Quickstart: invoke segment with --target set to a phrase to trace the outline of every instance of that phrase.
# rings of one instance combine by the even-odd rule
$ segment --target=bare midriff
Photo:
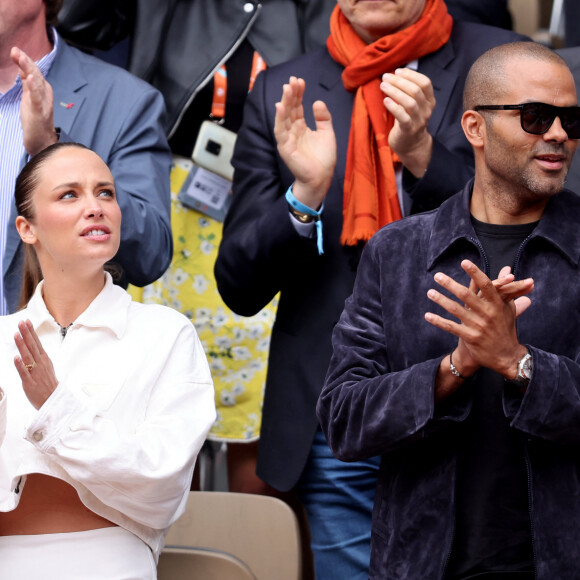
[[[19,504],[15,510],[8,512],[0,513],[0,536],[19,535],[29,535],[85,531],[95,529],[116,526],[112,522],[98,515],[86,507],[81,501],[75,489],[69,484],[57,478],[40,474],[29,474],[21,491],[22,495]]]

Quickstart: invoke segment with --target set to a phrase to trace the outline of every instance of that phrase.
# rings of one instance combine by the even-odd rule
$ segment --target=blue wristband
[[[286,202],[298,211],[304,213],[313,217],[316,226],[317,240],[317,246],[319,255],[324,254],[323,248],[322,225],[321,215],[324,207],[323,203],[319,211],[317,211],[305,205],[295,198],[292,191],[292,186],[290,186],[285,194]]]

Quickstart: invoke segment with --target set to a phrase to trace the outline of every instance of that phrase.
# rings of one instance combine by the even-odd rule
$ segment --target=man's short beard
[[[534,175],[524,174],[524,178],[523,183],[531,193],[538,197],[550,197],[561,192],[564,188],[568,171],[567,171],[557,180],[544,180],[536,178]]]

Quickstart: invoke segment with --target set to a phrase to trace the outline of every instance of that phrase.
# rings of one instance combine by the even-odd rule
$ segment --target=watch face
[[[522,373],[528,380],[531,378],[532,368],[532,360],[531,356],[527,355],[529,356],[523,361],[522,368]]]

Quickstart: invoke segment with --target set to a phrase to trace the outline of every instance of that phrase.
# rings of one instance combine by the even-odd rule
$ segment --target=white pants
[[[100,529],[80,532],[33,535],[17,535],[0,537],[0,579],[7,580],[157,580],[156,565],[150,548],[132,533],[120,527],[109,527]]]

